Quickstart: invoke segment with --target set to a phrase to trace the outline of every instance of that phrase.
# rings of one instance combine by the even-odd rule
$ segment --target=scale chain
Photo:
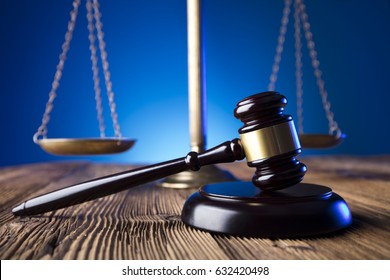
[[[279,34],[278,39],[278,43],[276,49],[276,53],[274,59],[274,63],[272,69],[272,73],[270,76],[270,81],[268,87],[268,91],[274,91],[275,89],[275,85],[277,78],[280,66],[281,56],[282,56],[283,48],[287,31],[288,21],[289,23],[289,17],[291,9],[290,8],[292,1],[290,0],[285,0],[284,3],[283,15],[281,21],[281,25]]]
[[[99,123],[100,137],[105,138],[105,129],[102,106],[99,73],[97,65],[98,61],[96,53],[97,49],[95,45],[96,39],[94,32],[95,27],[97,32],[102,63],[111,115],[113,123],[115,138],[122,138],[118,121],[118,117],[116,111],[116,105],[114,101],[114,93],[112,89],[111,75],[108,68],[109,66],[107,59],[106,44],[104,40],[103,25],[101,21],[101,14],[99,10],[99,5],[98,0],[94,0],[91,4],[91,0],[87,0],[86,4],[89,36],[91,57],[93,76],[97,116]],[[70,14],[70,19],[68,23],[68,27],[62,47],[62,51],[60,55],[53,81],[52,86],[42,119],[42,122],[37,131],[33,137],[34,142],[38,143],[40,137],[47,138],[48,131],[47,126],[50,120],[50,115],[54,106],[54,101],[56,97],[63,71],[75,27],[81,0],[73,0],[73,9]],[[93,23],[93,19],[95,19],[96,24]]]
[[[100,82],[99,75],[98,62],[97,53],[96,55],[97,49],[95,44],[96,42],[96,37],[94,32],[95,26],[93,20],[94,19],[91,0],[87,0],[86,3],[87,14],[88,26],[89,36],[88,36],[90,43],[91,60],[92,64],[93,77],[95,96],[97,115],[99,125],[100,135],[101,138],[105,138],[105,125],[104,121],[102,104],[101,95]]]
[[[315,46],[306,11],[305,5],[302,0],[295,0],[294,4],[295,10],[294,16],[295,20],[295,52],[296,80],[297,102],[298,128],[299,133],[303,133],[303,87],[302,56],[301,26],[303,26],[304,33],[307,43],[316,81],[321,97],[323,106],[325,111],[329,126],[329,134],[339,137],[343,134],[334,118],[334,114],[331,109],[331,105],[328,99],[328,94],[325,88],[325,84],[322,77],[322,73],[319,68],[320,63],[317,57],[317,53],[315,50]],[[269,91],[274,91],[280,65],[289,19],[292,1],[290,0],[284,0],[284,6],[276,51],[268,88]]]
[[[114,99],[114,93],[112,89],[112,83],[110,78],[111,74],[110,74],[108,61],[107,59],[106,44],[104,40],[103,25],[101,21],[101,14],[99,10],[99,5],[98,0],[93,0],[93,4],[94,16],[96,24],[95,26],[97,31],[99,46],[104,74],[107,93],[108,97],[111,114],[115,135],[118,138],[123,138],[121,133],[120,128],[118,121],[118,117],[116,111],[116,105]]]
[[[313,35],[310,29],[310,23],[309,23],[305,5],[303,0],[295,0],[296,9],[298,9],[297,13],[299,13],[302,23],[305,35],[307,42],[307,46],[309,50],[309,55],[311,59],[313,70],[314,68],[314,74],[320,93],[324,109],[325,110],[329,125],[329,134],[333,134],[336,133],[336,136],[340,137],[342,133],[337,123],[334,119],[334,114],[331,109],[331,105],[328,99],[328,94],[326,90],[324,85],[324,81],[322,77],[322,73],[319,68],[320,63],[317,57],[317,53],[315,49],[315,44],[313,39]]]
[[[47,138],[48,131],[47,126],[50,120],[50,114],[54,106],[54,101],[57,95],[57,90],[59,86],[60,79],[61,79],[66,58],[70,47],[70,43],[72,39],[78,13],[78,9],[80,5],[80,0],[74,0],[72,4],[74,9],[70,13],[70,19],[68,23],[68,28],[66,33],[64,42],[62,45],[62,51],[59,57],[59,61],[56,68],[56,72],[54,76],[54,81],[53,79],[51,90],[49,94],[49,98],[46,104],[45,110],[44,114],[42,118],[42,122],[37,131],[33,137],[34,142],[37,143],[40,137]]]
[[[298,131],[300,134],[304,134],[303,117],[303,78],[302,65],[303,67],[302,58],[302,53],[301,30],[301,25],[299,12],[298,5],[299,4],[297,0],[295,0],[294,7],[295,8],[294,13],[294,27],[295,31],[294,35],[295,39],[295,62],[296,74],[295,72],[296,80],[297,107]]]

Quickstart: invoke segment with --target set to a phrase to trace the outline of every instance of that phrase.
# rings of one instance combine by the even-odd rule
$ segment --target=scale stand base
[[[329,188],[324,186],[303,183],[278,191],[267,193],[262,191],[250,182],[227,182],[203,186],[200,190],[189,197],[184,205],[181,218],[184,223],[195,228],[218,233],[240,236],[274,238],[296,238],[327,234],[348,227],[352,222],[352,215],[346,202]]]
[[[230,173],[226,171],[222,170],[217,167],[213,165],[203,166],[200,170],[195,172],[191,171],[186,171],[167,177],[162,181],[158,185],[162,187],[171,188],[178,188],[182,189],[189,188],[199,188],[206,184],[222,182],[231,181],[237,181],[237,179]]]

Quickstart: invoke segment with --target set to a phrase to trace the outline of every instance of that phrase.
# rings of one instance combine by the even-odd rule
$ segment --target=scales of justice
[[[352,223],[352,217],[347,203],[329,187],[301,182],[306,172],[306,166],[297,159],[303,148],[330,148],[340,144],[345,137],[334,118],[324,85],[305,7],[303,0],[285,0],[279,36],[268,91],[252,95],[237,103],[233,115],[244,124],[239,130],[240,138],[225,142],[209,150],[205,150],[206,134],[204,130],[205,96],[201,34],[201,0],[187,0],[189,125],[191,151],[184,157],[83,182],[29,200],[12,209],[15,216],[33,215],[85,202],[157,180],[162,187],[179,188],[200,188],[188,198],[183,207],[181,217],[184,223],[195,228],[212,232],[242,236],[291,238],[326,234],[344,229]],[[98,0],[86,0],[90,47],[96,106],[101,138],[47,138],[48,124],[75,26],[81,0],[74,0],[67,31],[52,87],[40,127],[34,136],[34,142],[47,152],[60,155],[69,155],[119,153],[130,149],[136,141],[122,137],[120,130],[108,64]],[[302,30],[306,40],[315,76],[329,125],[329,132],[325,134],[304,134],[303,125],[302,46]],[[288,100],[275,89],[291,9],[294,8],[294,26],[298,133],[291,116],[283,114]],[[109,138],[105,136],[96,41],[98,43],[115,137]],[[238,181],[231,174],[217,168],[215,164],[245,159],[249,167],[254,167],[255,173],[251,182]]]

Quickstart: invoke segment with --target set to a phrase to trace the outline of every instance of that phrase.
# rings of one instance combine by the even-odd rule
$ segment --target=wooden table
[[[135,166],[95,164],[84,162],[68,162],[33,164],[0,169],[0,259],[7,259],[257,259],[390,259],[390,156],[372,157],[356,157],[331,156],[327,157],[306,157],[301,160],[309,167],[304,181],[330,186],[347,201],[353,214],[353,225],[343,232],[324,237],[301,239],[274,239],[244,238],[214,234],[186,227],[180,220],[181,209],[184,202],[194,189],[181,190],[161,188],[152,183],[90,202],[40,215],[30,217],[14,218],[10,209],[27,199],[72,184],[96,177],[133,168]],[[237,177],[244,180],[249,180],[254,172],[243,162],[219,166],[230,171]]]

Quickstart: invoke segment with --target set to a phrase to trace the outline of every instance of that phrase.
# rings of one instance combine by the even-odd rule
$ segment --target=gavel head
[[[306,166],[298,161],[295,157],[301,153],[301,148],[292,117],[283,113],[287,100],[284,96],[276,92],[269,91],[253,95],[246,98],[239,102],[234,112],[235,117],[241,120],[245,124],[239,130],[242,145],[248,162],[248,166],[257,168],[255,174],[252,180],[254,185],[265,191],[271,191],[285,188],[296,184],[303,180],[306,170]]]

